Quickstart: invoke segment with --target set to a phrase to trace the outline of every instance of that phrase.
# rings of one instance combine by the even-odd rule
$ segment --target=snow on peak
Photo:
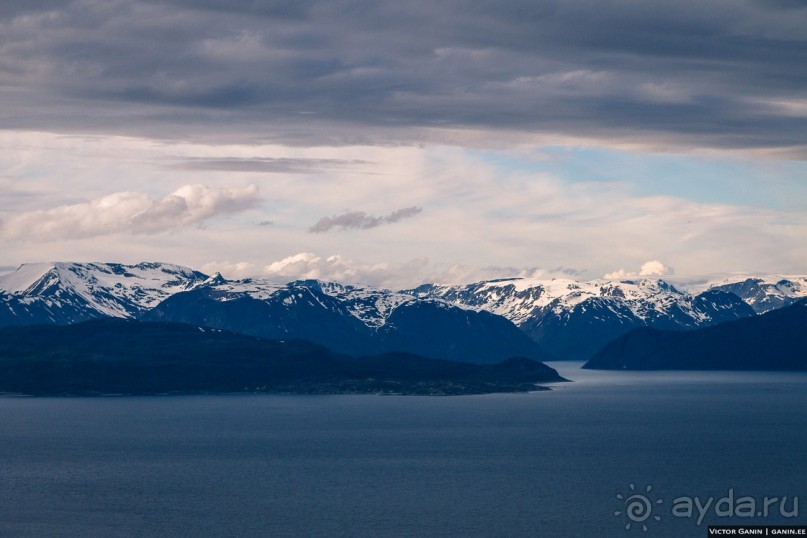
[[[443,299],[459,307],[488,311],[505,317],[519,325],[550,309],[558,314],[572,310],[586,301],[599,298],[629,310],[640,319],[667,314],[673,307],[690,312],[694,319],[698,315],[692,311],[693,297],[678,291],[675,287],[660,279],[642,277],[633,279],[579,281],[566,278],[538,279],[499,279],[461,286],[427,285],[408,292],[419,297],[429,296]]]
[[[202,284],[213,289],[215,300],[226,301],[245,296],[258,300],[267,301],[280,300],[289,305],[305,296],[307,300],[318,301],[317,294],[323,294],[336,300],[345,310],[368,326],[376,328],[385,325],[390,314],[400,305],[417,301],[412,295],[401,292],[394,292],[387,290],[356,286],[312,279],[294,281],[287,284],[283,284],[266,279],[227,280],[215,274]]]
[[[217,273],[202,284],[215,289],[218,300],[229,300],[244,296],[248,296],[260,300],[267,300],[282,290],[286,289],[287,286],[268,279],[256,279],[250,278],[239,280],[227,280]]]
[[[797,300],[807,296],[807,277],[790,275],[758,275],[725,279],[721,282],[711,282],[709,288],[733,293],[738,296],[751,306],[758,313],[762,313],[788,305]]]
[[[90,308],[104,315],[116,317],[131,317],[138,311],[152,307],[172,294],[190,289],[206,279],[206,275],[180,265],[152,262],[145,262],[134,265],[111,263],[85,263],[54,262],[50,263],[23,264],[17,271],[0,277],[0,288],[27,301],[44,301],[49,304],[57,304],[61,301],[77,296],[87,302]]]
[[[289,286],[298,286],[315,288],[341,302],[353,316],[357,318],[369,327],[377,328],[385,325],[390,315],[395,309],[404,304],[417,301],[411,294],[381,289],[314,280],[292,282]]]
[[[91,313],[117,317],[132,317],[176,293],[202,286],[213,290],[216,298],[223,301],[245,296],[268,302],[283,292],[290,300],[302,293],[327,295],[369,327],[383,327],[397,308],[414,302],[427,301],[474,310],[482,310],[501,315],[520,325],[550,312],[567,317],[574,311],[589,308],[610,310],[613,314],[647,321],[666,317],[678,319],[686,327],[710,320],[708,309],[697,292],[711,290],[734,293],[759,313],[781,307],[807,295],[807,277],[780,275],[736,276],[704,283],[700,290],[681,291],[661,278],[647,277],[579,281],[569,278],[511,278],[485,281],[466,285],[442,285],[428,284],[401,292],[316,280],[303,280],[282,284],[266,279],[227,280],[218,273],[208,276],[183,266],[153,262],[134,264],[49,262],[24,264],[14,272],[0,276],[0,291],[14,296],[24,304],[38,302],[50,307],[73,305]]]
[[[24,292],[30,288],[46,274],[50,271],[56,268],[56,263],[30,263],[22,264],[16,271],[0,276],[0,289],[12,294]]]

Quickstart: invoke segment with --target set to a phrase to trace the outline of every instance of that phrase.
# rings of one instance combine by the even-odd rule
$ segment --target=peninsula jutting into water
[[[31,326],[0,329],[0,392],[39,395],[161,394],[260,392],[320,394],[360,393],[450,395],[547,390],[538,383],[565,381],[555,370],[539,362],[525,358],[513,358],[494,364],[473,364],[426,358],[404,353],[354,357],[335,353],[321,346],[300,340],[268,340],[211,329],[186,325],[109,319],[64,326]]]

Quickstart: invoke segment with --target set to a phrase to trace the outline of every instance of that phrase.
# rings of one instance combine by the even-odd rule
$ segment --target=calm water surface
[[[0,398],[0,536],[481,536],[706,536],[706,523],[728,523],[710,512],[699,527],[694,518],[675,518],[670,513],[674,499],[684,496],[720,499],[733,489],[735,497],[776,497],[803,498],[797,519],[755,517],[734,522],[806,524],[807,516],[807,375],[763,373],[597,372],[579,370],[580,362],[552,364],[576,383],[554,385],[552,393],[455,397],[307,396],[230,396],[87,398]],[[617,494],[645,493],[650,501],[662,500],[644,522],[630,521]]]

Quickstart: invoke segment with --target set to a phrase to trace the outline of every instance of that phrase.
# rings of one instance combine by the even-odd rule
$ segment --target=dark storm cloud
[[[0,17],[6,18],[18,16],[30,13],[62,9],[71,4],[70,0],[4,0],[0,5]]]
[[[181,7],[189,9],[197,9],[228,13],[240,13],[268,17],[298,19],[306,16],[313,2],[306,0],[229,0],[225,2],[218,0],[152,0],[153,2],[174,7]]]
[[[169,166],[185,170],[208,171],[246,172],[267,173],[310,173],[323,170],[349,167],[366,164],[366,161],[354,160],[324,159],[264,158],[192,158]]]
[[[308,230],[314,233],[321,233],[326,232],[334,228],[338,228],[342,230],[351,229],[368,229],[377,227],[386,224],[394,223],[404,219],[412,217],[422,212],[422,208],[412,206],[396,210],[385,216],[374,216],[360,211],[352,212],[348,212],[338,215],[327,216],[322,218]]]
[[[0,7],[0,124],[7,128],[116,132],[168,138],[245,138],[293,143],[414,142],[430,127],[486,129],[714,147],[783,147],[803,145],[807,124],[803,94],[807,83],[807,8],[799,1],[684,1],[671,3],[618,0],[509,1],[456,0],[437,3],[423,0],[235,1],[190,0],[141,2],[86,0],[71,2],[9,2]]]

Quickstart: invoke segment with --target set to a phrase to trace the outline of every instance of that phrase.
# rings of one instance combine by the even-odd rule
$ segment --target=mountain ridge
[[[17,271],[0,277],[0,326],[46,323],[64,324],[108,317],[201,323],[267,337],[294,336],[313,338],[336,349],[351,354],[399,351],[388,346],[404,345],[406,351],[430,354],[450,358],[451,353],[470,355],[492,354],[489,361],[518,353],[538,359],[586,359],[610,341],[638,327],[689,330],[752,316],[786,306],[807,295],[807,277],[759,276],[708,282],[704,288],[689,293],[659,278],[598,279],[586,282],[568,278],[546,279],[503,278],[464,285],[425,284],[413,289],[396,291],[316,280],[299,280],[283,284],[264,278],[229,280],[218,274],[210,276],[180,265],[146,262],[137,264],[58,262],[22,265]],[[511,322],[538,347],[531,348],[519,335],[481,313],[496,315]],[[455,351],[450,343],[439,347],[438,329],[454,333]],[[432,337],[418,339],[415,328],[433,332]],[[488,336],[460,349],[461,340],[472,341],[480,334]],[[401,324],[413,328],[402,337]],[[463,325],[475,325],[475,330],[463,329]],[[197,311],[189,304],[197,301]]]
[[[753,309],[735,294],[719,289],[710,289],[694,295],[681,291],[661,279],[639,278],[582,282],[571,279],[500,279],[461,286],[442,286],[427,284],[408,291],[416,296],[439,298],[458,306],[476,310],[486,310],[503,316],[512,321],[533,339],[559,358],[568,359],[586,359],[609,341],[634,328],[642,326],[685,330],[755,315]]]
[[[53,262],[48,263],[23,264],[14,272],[0,276],[0,291],[4,291],[6,296],[13,296],[20,305],[24,305],[32,323],[50,322],[59,323],[59,315],[66,316],[69,323],[104,317],[134,318],[140,312],[147,310],[174,293],[190,289],[204,282],[208,277],[202,273],[183,266],[158,262],[142,262],[138,264]]]
[[[315,281],[296,281],[283,285],[250,279],[199,286],[171,296],[140,317],[143,321],[165,321],[208,326],[268,338],[296,337],[314,341],[341,353],[356,355],[403,351],[436,358],[462,360],[470,362],[493,362],[516,355],[547,361],[552,357],[510,322],[488,313],[465,310],[438,300],[422,300],[379,290],[338,289]]]

